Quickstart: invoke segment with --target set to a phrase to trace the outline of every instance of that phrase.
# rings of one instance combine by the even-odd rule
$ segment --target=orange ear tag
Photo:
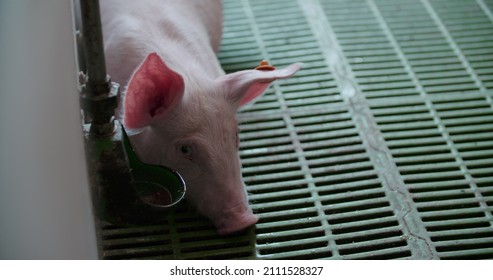
[[[270,63],[266,60],[262,60],[259,65],[259,66],[256,67],[255,70],[268,71],[272,71],[276,69],[274,66],[268,64]]]

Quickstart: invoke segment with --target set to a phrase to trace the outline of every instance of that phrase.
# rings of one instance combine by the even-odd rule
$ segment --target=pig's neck
[[[183,38],[183,41],[178,39],[173,41],[167,40],[158,43],[155,51],[160,55],[169,67],[183,76],[186,81],[209,80],[215,79],[224,74],[224,73],[211,46],[207,45],[200,45],[196,42],[190,41],[189,38]]]
[[[215,54],[219,44],[220,39],[211,37],[204,23],[197,20],[180,20],[181,15],[175,15],[168,18],[166,13],[158,17],[153,17],[136,10],[134,15],[122,14],[124,15],[111,15],[115,12],[108,8],[106,19],[108,23],[104,25],[105,33],[105,49],[107,69],[112,78],[121,85],[126,85],[137,67],[143,62],[147,55],[154,52],[158,53],[167,65],[186,79],[192,76],[194,80],[202,78],[214,79],[224,74]],[[220,33],[220,28],[214,32]],[[193,13],[190,17],[194,17]]]

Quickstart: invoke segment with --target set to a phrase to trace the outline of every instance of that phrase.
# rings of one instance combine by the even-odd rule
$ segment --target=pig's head
[[[239,108],[262,94],[274,80],[290,77],[299,70],[302,64],[294,64],[284,69],[271,71],[248,70],[226,75],[214,80],[200,77],[184,77],[168,67],[157,54],[151,53],[134,73],[127,88],[124,103],[124,124],[127,129],[138,131],[130,138],[135,150],[142,161],[152,164],[160,164],[176,170],[182,175],[187,185],[187,199],[203,214],[213,222],[219,234],[223,235],[240,231],[256,223],[258,219],[249,206],[245,189],[241,176],[238,152],[239,143],[236,113]]]

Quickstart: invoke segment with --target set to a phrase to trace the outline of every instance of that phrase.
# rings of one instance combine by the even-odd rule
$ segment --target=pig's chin
[[[223,211],[217,216],[211,218],[216,228],[217,233],[220,235],[228,235],[242,231],[257,223],[258,217],[252,213],[252,210],[248,206],[244,205],[239,205],[239,206]]]

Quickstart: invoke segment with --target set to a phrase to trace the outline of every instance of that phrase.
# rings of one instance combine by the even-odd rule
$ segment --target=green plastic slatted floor
[[[493,258],[493,0],[351,0],[225,0],[225,21],[223,45],[219,57],[227,72],[253,68],[262,59],[267,59],[275,66],[282,67],[297,61],[305,62],[304,67],[294,78],[275,83],[255,105],[240,112],[242,173],[248,188],[250,203],[260,218],[258,225],[247,233],[226,238],[216,236],[211,225],[183,204],[162,224],[143,227],[121,228],[105,225],[100,230],[102,257],[106,259],[148,258],[181,259],[470,259]]]

